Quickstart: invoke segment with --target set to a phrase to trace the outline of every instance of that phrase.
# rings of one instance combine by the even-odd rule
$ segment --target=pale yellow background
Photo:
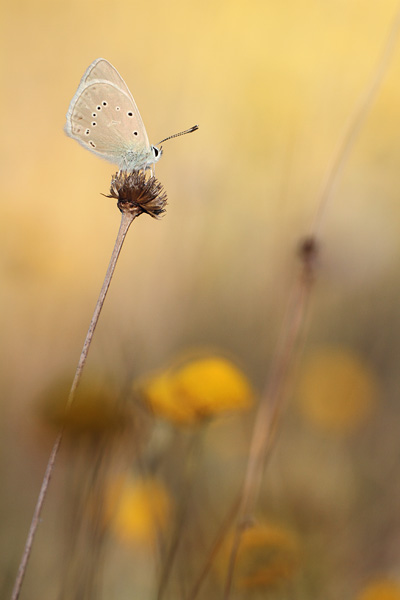
[[[52,439],[40,440],[36,410],[42,390],[57,377],[72,377],[118,227],[120,215],[113,200],[104,197],[115,167],[90,154],[63,133],[65,114],[85,68],[97,57],[105,57],[119,70],[135,97],[152,143],[197,123],[200,131],[167,143],[156,173],[170,199],[165,217],[157,222],[143,215],[130,230],[88,359],[88,368],[122,381],[159,367],[185,348],[207,344],[235,356],[256,386],[262,387],[273,350],[290,283],[296,272],[296,246],[309,230],[318,204],[320,188],[347,123],[372,76],[388,36],[397,2],[368,0],[130,1],[2,1],[1,57],[0,347],[2,467],[3,492],[0,500],[5,518],[1,567],[6,574],[4,589],[9,590]],[[395,389],[399,348],[398,281],[400,252],[400,41],[379,93],[357,141],[324,222],[309,343],[330,342],[355,346],[377,366],[390,368]],[[44,573],[41,558],[34,554],[31,570]]]

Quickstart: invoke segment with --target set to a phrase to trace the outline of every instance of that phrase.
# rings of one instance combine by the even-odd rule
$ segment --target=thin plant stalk
[[[306,319],[307,309],[313,282],[313,268],[312,261],[305,257],[301,274],[298,280],[294,282],[284,321],[284,326],[268,382],[262,395],[255,420],[244,481],[242,488],[238,505],[238,515],[228,565],[228,569],[225,587],[224,600],[229,600],[238,552],[243,533],[252,523],[254,509],[261,484],[265,464],[274,443],[280,416],[283,408],[289,382],[291,368],[294,360]]]
[[[92,340],[109,287],[112,279],[120,252],[127,233],[130,226],[137,214],[130,212],[122,212],[120,225],[114,247],[105,277],[94,311],[83,346],[69,394],[65,410],[66,414],[70,409],[73,403]],[[63,435],[65,426],[63,425],[58,434],[52,449],[47,465],[35,508],[15,582],[11,598],[11,600],[18,600],[37,529],[48,488]]]
[[[370,111],[373,103],[380,89],[398,43],[400,27],[400,4],[399,4],[391,25],[383,50],[377,65],[368,84],[347,124],[342,138],[338,145],[320,192],[318,206],[311,232],[315,238],[320,228],[323,217],[332,198],[336,187],[354,145]]]
[[[193,500],[193,492],[195,480],[195,458],[199,451],[203,440],[203,430],[198,430],[193,434],[185,451],[186,461],[186,467],[183,475],[182,488],[180,494],[180,505],[178,509],[177,519],[171,536],[171,540],[163,566],[159,578],[156,600],[162,600],[166,594],[166,592],[181,541],[182,541],[182,533],[186,524],[189,512],[190,505]]]
[[[363,95],[345,131],[329,170],[321,192],[316,214],[309,237],[303,244],[302,253],[304,261],[300,274],[294,283],[289,304],[283,323],[283,328],[275,359],[267,385],[261,398],[253,429],[244,481],[242,488],[237,520],[230,554],[224,594],[224,600],[229,600],[238,553],[242,535],[252,520],[252,515],[258,496],[266,461],[274,442],[277,425],[284,404],[291,368],[298,353],[300,339],[305,323],[308,303],[312,288],[314,259],[318,246],[317,240],[322,220],[333,197],[335,188],[346,164],[351,151],[379,90],[398,41],[400,26],[400,5],[396,13],[379,62]]]
[[[207,554],[205,562],[189,593],[185,598],[188,600],[196,600],[218,553],[224,541],[228,531],[231,527],[237,515],[239,506],[240,498],[238,495],[224,519],[214,539],[210,550]]]

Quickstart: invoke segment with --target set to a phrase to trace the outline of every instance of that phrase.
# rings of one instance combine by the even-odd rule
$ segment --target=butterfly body
[[[90,151],[115,164],[122,170],[133,171],[152,169],[154,163],[160,159],[162,152],[160,148],[150,145],[144,125],[135,102],[126,84],[115,68],[106,59],[98,58],[87,69],[69,106],[65,128],[66,133]]]

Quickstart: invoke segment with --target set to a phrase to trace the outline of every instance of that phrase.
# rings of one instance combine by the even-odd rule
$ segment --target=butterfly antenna
[[[158,146],[164,142],[170,139],[177,137],[196,131],[200,127],[197,125],[194,126],[186,130],[172,135],[160,141],[157,145]]]

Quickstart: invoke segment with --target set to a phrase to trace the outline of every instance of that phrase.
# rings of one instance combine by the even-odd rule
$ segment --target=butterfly
[[[106,160],[118,165],[120,170],[135,171],[150,169],[153,174],[153,165],[162,157],[162,147],[150,144],[141,116],[132,95],[123,79],[115,68],[106,60],[101,57],[92,62],[83,75],[77,90],[70,103],[66,118],[65,130],[68,135],[79,142],[82,146]],[[197,125],[187,130],[164,139],[160,144],[168,139],[194,131],[199,127]]]

